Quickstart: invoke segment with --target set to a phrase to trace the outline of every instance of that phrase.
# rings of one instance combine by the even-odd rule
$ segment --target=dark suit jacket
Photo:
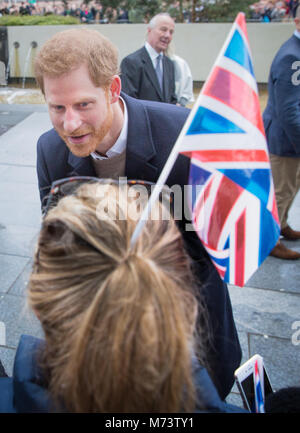
[[[124,58],[121,63],[121,72],[122,90],[128,95],[138,99],[149,100],[176,104],[177,100],[175,93],[175,88],[174,65],[170,59],[164,55],[163,58],[163,84],[164,92],[162,93],[160,88],[155,69],[154,69],[152,61],[145,47],[142,48]]]
[[[184,230],[185,221],[180,221],[179,225],[182,230],[187,250],[194,261],[195,273],[200,281],[199,286],[203,292],[210,315],[211,334],[212,338],[208,359],[211,368],[209,371],[214,381],[222,399],[229,393],[233,383],[233,373],[240,363],[241,357],[241,351],[233,318],[231,304],[227,287],[221,279],[195,232]],[[174,144],[187,117],[189,110],[178,106],[148,101],[140,101],[122,94],[128,110],[128,132],[126,154],[126,177],[156,182]],[[96,176],[90,157],[80,158],[73,155],[53,128],[41,136],[37,145],[37,170],[42,202],[49,191],[50,184],[55,180],[74,175]],[[168,186],[178,185],[182,187],[188,183],[190,161],[187,157],[180,155],[177,159],[167,181]]]
[[[272,63],[268,83],[268,103],[263,115],[264,124],[270,153],[281,156],[300,157],[300,67],[299,63],[300,57],[300,40],[294,35],[282,45],[275,57]]]

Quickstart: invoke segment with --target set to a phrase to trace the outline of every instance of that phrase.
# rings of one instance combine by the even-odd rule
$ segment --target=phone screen
[[[255,398],[254,383],[253,374],[248,375],[243,381],[240,382],[241,388],[242,386],[243,391],[248,403],[250,411],[255,413],[256,410],[255,405]],[[264,371],[264,387],[265,397],[269,394],[273,392],[270,382],[266,373],[265,368]]]

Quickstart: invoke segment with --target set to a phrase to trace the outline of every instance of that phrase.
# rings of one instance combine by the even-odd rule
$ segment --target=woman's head
[[[180,233],[172,219],[149,219],[134,246],[130,249],[130,240],[143,206],[130,194],[127,186],[104,185],[96,184],[82,185],[75,194],[63,198],[45,217],[39,239],[35,266],[29,282],[29,302],[41,321],[45,333],[46,345],[45,359],[50,373],[50,388],[55,398],[62,400],[69,411],[100,412],[168,412],[193,409],[194,391],[191,366],[194,325],[197,303],[191,289],[192,285],[189,263],[183,247]],[[161,205],[157,202],[158,213]]]

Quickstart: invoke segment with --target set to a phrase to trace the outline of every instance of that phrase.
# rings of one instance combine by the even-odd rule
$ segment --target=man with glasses
[[[116,48],[97,31],[76,28],[55,34],[41,49],[35,60],[35,72],[37,81],[44,94],[54,128],[41,136],[37,145],[37,170],[42,207],[46,205],[51,185],[55,181],[68,177],[84,176],[119,179],[124,177],[152,182],[157,182],[159,176],[189,113],[187,109],[173,105],[134,99],[121,92],[121,82],[118,72],[118,60]],[[203,290],[208,309],[211,332],[208,365],[221,398],[225,398],[233,384],[233,374],[241,359],[241,350],[233,318],[231,304],[227,287],[220,278],[195,232],[186,230],[186,222],[183,218],[178,223],[183,233],[186,248],[192,258],[196,276],[199,283],[199,290]],[[177,159],[166,183],[171,187],[175,185],[184,190],[184,185],[188,185],[189,167],[189,159],[181,155]]]

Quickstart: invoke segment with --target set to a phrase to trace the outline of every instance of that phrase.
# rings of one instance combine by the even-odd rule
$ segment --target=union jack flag
[[[280,228],[265,135],[260,108],[257,84],[254,75],[244,13],[239,13],[223,47],[181,133],[177,151],[191,157],[190,180],[191,188],[190,202],[194,227],[217,269],[220,275],[225,281],[242,287],[269,254],[279,238]]]
[[[135,242],[149,214],[150,210],[169,174],[179,153],[183,153],[191,158],[190,179],[190,202],[193,224],[198,235],[222,278],[225,282],[243,287],[247,281],[273,249],[280,235],[280,228],[264,128],[260,108],[257,84],[254,75],[244,13],[239,13],[207,80],[175,144],[132,236],[131,245]]]

